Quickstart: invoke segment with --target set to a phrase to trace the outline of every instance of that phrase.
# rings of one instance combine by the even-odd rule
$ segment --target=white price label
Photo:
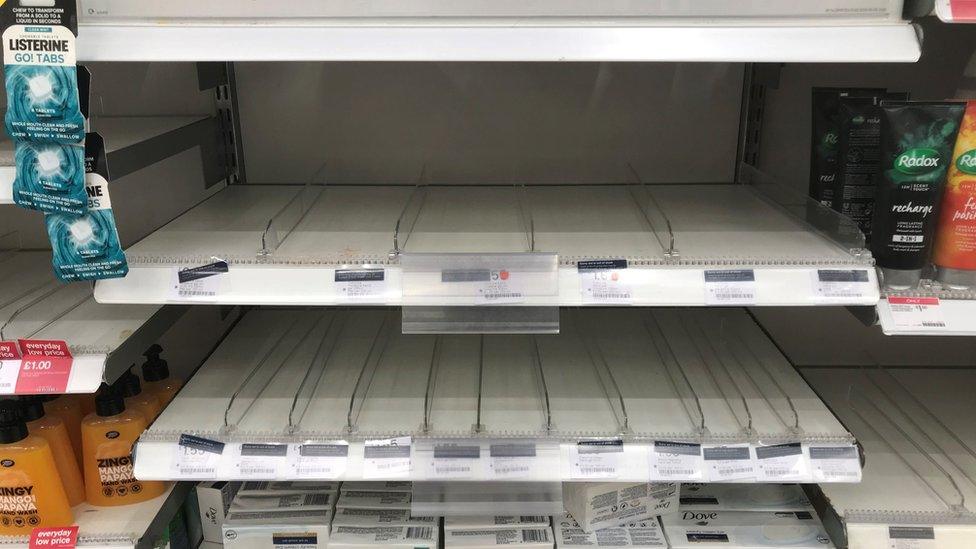
[[[572,446],[570,455],[571,473],[572,478],[581,479],[611,479],[619,477],[619,471],[624,450],[624,445],[622,439],[593,439],[578,441],[576,445]]]
[[[471,478],[480,473],[482,468],[481,459],[481,445],[473,444],[438,443],[433,446],[433,458],[429,461],[428,477],[436,479],[458,479]]]
[[[513,442],[494,442],[489,445],[488,475],[492,478],[501,479],[512,479],[525,478],[531,476],[538,460],[537,445],[533,442],[511,441]]]
[[[728,445],[703,445],[702,449],[706,479],[710,482],[723,482],[735,480],[747,480],[756,478],[756,464],[749,444],[730,444]]]
[[[387,291],[387,276],[384,268],[365,268],[361,269],[336,269],[334,277],[334,282],[337,294],[340,299],[360,300],[370,298],[385,298]]]
[[[907,297],[889,296],[887,300],[892,319],[896,328],[904,330],[923,331],[940,331],[946,329],[946,323],[942,313],[940,300],[936,297]]]
[[[866,269],[840,269],[836,270],[826,269],[819,269],[811,272],[814,295],[823,300],[832,301],[852,299],[865,297],[871,289],[869,274]]]
[[[930,526],[888,526],[888,549],[937,549],[934,527]]]
[[[173,267],[169,299],[177,301],[216,301],[222,291],[226,290],[225,284],[229,267],[227,262],[218,260],[210,264],[189,268]]]
[[[21,359],[13,359],[9,360],[0,360],[0,394],[14,394],[16,390],[16,386],[22,363]]]
[[[632,290],[627,277],[627,261],[622,259],[602,260],[582,261],[578,262],[577,266],[580,282],[581,299],[585,303],[597,303],[628,304],[632,302]]]
[[[696,481],[704,479],[704,465],[701,445],[692,443],[665,441],[655,441],[649,454],[650,477],[651,481],[676,481],[681,480]]]
[[[363,477],[367,479],[391,479],[407,477],[411,471],[411,437],[395,437],[397,438],[365,440],[363,467]]]
[[[731,270],[704,270],[705,305],[745,305],[754,304],[757,299],[757,289],[754,270],[750,269],[735,269]]]
[[[809,462],[801,443],[784,444],[765,446],[758,446],[754,448],[757,466],[757,480],[762,481],[785,482],[791,481],[796,482],[808,481],[810,479]]]
[[[290,453],[291,457],[290,461],[295,478],[306,479],[333,479],[340,478],[346,471],[348,464],[348,456],[349,446],[345,440],[325,443],[313,443],[309,442],[291,445]]]
[[[814,482],[822,483],[839,482],[861,482],[861,465],[859,453],[857,447],[849,444],[813,444],[808,446],[807,451],[810,461],[811,470]]]
[[[225,449],[224,443],[188,434],[181,434],[176,449],[174,473],[178,478],[187,479],[210,479],[215,477]]]
[[[244,479],[273,479],[286,476],[286,466],[288,462],[288,444],[241,443],[238,447],[237,459],[234,464],[235,478]]]

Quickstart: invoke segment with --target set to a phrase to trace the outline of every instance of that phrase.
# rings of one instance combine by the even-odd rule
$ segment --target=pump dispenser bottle
[[[44,438],[29,434],[27,425],[20,416],[18,404],[11,400],[0,401],[0,535],[29,536],[34,528],[45,527],[67,526],[73,524],[73,516],[49,445]]]
[[[172,400],[183,385],[183,381],[170,375],[167,361],[159,357],[163,349],[158,344],[154,344],[143,354],[148,358],[142,366],[144,390],[158,397],[161,408],[165,408],[168,403]]]
[[[76,395],[48,396],[42,397],[44,404],[44,408],[46,415],[58,417],[62,420],[68,432],[79,466],[82,461],[81,422],[84,416],[80,402]]]
[[[152,422],[158,415],[161,409],[160,401],[155,395],[147,391],[143,391],[139,378],[130,370],[123,373],[115,384],[123,396],[126,409],[135,410],[143,414],[148,424]]]
[[[90,504],[100,506],[117,506],[142,502],[161,495],[165,490],[165,483],[157,481],[138,481],[134,476],[132,454],[133,446],[146,427],[146,419],[140,412],[126,409],[124,399],[117,389],[103,383],[95,399],[96,412],[89,415],[82,421],[84,472],[87,500]]]
[[[20,403],[20,413],[22,418],[26,423],[29,433],[45,439],[49,445],[69,503],[72,507],[85,501],[85,490],[83,478],[66,428],[62,420],[58,417],[45,414],[43,402],[39,397],[22,397]]]

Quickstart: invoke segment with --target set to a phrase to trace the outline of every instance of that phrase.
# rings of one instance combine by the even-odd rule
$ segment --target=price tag
[[[400,478],[409,476],[411,469],[411,437],[395,437],[397,438],[365,440],[363,468],[363,477],[369,479]]]
[[[516,303],[523,302],[526,296],[517,275],[506,269],[447,269],[441,271],[441,283],[467,283],[475,285],[475,297],[478,302],[492,304]]]
[[[235,463],[236,478],[245,479],[273,479],[283,475],[287,463],[288,449],[288,444],[242,443],[239,447],[238,458]]]
[[[708,481],[713,482],[754,479],[756,475],[756,464],[749,444],[731,444],[729,445],[704,445],[702,449],[705,468],[705,475]]]
[[[888,296],[887,301],[895,327],[902,330],[925,331],[940,331],[946,329],[946,323],[941,310],[940,300],[936,297],[908,297]]]
[[[29,549],[68,549],[76,547],[79,529],[79,525],[69,526],[38,528],[34,528],[31,533],[29,541]]]
[[[537,445],[531,442],[512,441],[514,442],[503,442],[491,443],[489,447],[489,454],[488,473],[491,478],[502,479],[526,478],[532,474],[537,457]]]
[[[756,302],[757,292],[754,269],[737,269],[733,270],[704,270],[705,305],[750,305]]]
[[[600,479],[615,478],[619,477],[619,471],[624,450],[624,445],[622,439],[617,438],[613,439],[590,439],[578,441],[576,445],[571,447],[571,478],[588,479]]]
[[[199,478],[204,479],[215,478],[225,447],[224,443],[188,434],[181,434],[176,451],[175,464],[175,473],[178,478]]]
[[[665,480],[702,480],[704,476],[704,468],[701,445],[692,443],[665,441],[655,441],[649,454],[650,468],[650,477],[652,481]]]
[[[470,478],[481,471],[481,449],[479,445],[469,445],[450,443],[436,443],[433,450],[433,458],[430,462],[428,474],[428,478],[445,479]]]
[[[24,339],[18,341],[22,355],[21,367],[16,386],[16,393],[21,394],[58,394],[65,393],[73,361],[68,345],[63,341],[49,340],[28,340]]]
[[[861,463],[857,447],[849,444],[841,445],[817,444],[808,446],[808,453],[814,482],[861,482]]]
[[[293,444],[291,452],[293,457],[290,461],[293,467],[295,477],[303,479],[331,479],[340,478],[345,472],[347,468],[349,447],[347,441],[337,441],[329,443],[313,443]]]
[[[20,372],[21,360],[21,355],[16,342],[10,341],[0,341],[0,394],[11,394],[15,393],[18,377]]]
[[[577,266],[580,282],[581,298],[584,303],[597,303],[628,304],[632,302],[632,289],[626,278],[628,264],[626,259],[579,261]]]
[[[170,296],[170,300],[195,301],[216,301],[227,277],[223,275],[229,272],[229,264],[225,261],[219,260],[212,263],[196,267],[186,268],[174,267],[172,276]]]
[[[385,298],[387,290],[386,272],[384,268],[365,268],[361,269],[336,269],[334,277],[334,282],[339,299],[349,299],[354,300],[372,298]]]
[[[762,481],[785,482],[791,481],[796,482],[806,481],[810,479],[809,462],[800,443],[789,443],[785,444],[755,447],[755,452],[757,467],[757,480]]]
[[[854,299],[865,297],[871,289],[868,271],[864,269],[836,270],[819,269],[811,273],[814,295],[826,301]]]
[[[934,527],[930,526],[888,526],[888,543],[887,547],[890,549],[937,549]]]
[[[942,15],[942,4],[947,4],[948,11],[951,15],[951,21],[956,22],[976,22],[976,1],[972,0],[939,0],[936,4],[940,10],[939,14]]]

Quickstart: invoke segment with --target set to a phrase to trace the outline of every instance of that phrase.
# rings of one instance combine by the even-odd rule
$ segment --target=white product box
[[[437,525],[437,518],[430,516],[412,516],[409,509],[367,509],[346,507],[337,509],[334,514],[333,525],[363,526],[403,525],[412,526]]]
[[[369,527],[347,526],[334,526],[329,543],[329,549],[363,549],[369,547],[388,549],[438,549],[439,541],[439,528],[435,526],[377,526]]]
[[[541,515],[529,516],[524,516],[447,516],[444,520],[444,530],[470,530],[475,529],[479,530],[524,528],[545,528],[550,526],[550,517]]]
[[[341,491],[380,492],[412,492],[412,481],[349,481],[342,483]]]
[[[652,518],[657,515],[674,512],[678,510],[679,488],[678,483],[603,483],[567,482],[563,485],[563,499],[565,508],[580,525],[587,532]]]
[[[325,549],[329,543],[331,511],[297,510],[280,512],[254,512],[230,513],[223,524],[223,541],[225,549]]]
[[[584,531],[568,512],[563,517],[554,519],[557,548],[586,547],[596,548],[600,547],[631,548],[636,549],[668,547],[663,531],[656,517],[622,526],[607,528],[590,532]]]
[[[682,511],[662,517],[664,530],[673,549],[700,549],[723,548],[749,549],[784,548],[835,548],[816,513],[807,511],[791,512],[721,511]]]
[[[389,509],[410,509],[411,501],[411,494],[408,492],[379,492],[357,491],[342,491],[339,496],[337,503],[337,507],[344,508]]]
[[[241,512],[254,512],[288,510],[332,510],[335,504],[335,498],[333,494],[325,492],[319,493],[298,493],[286,495],[254,496],[243,495],[239,493],[234,499],[230,507],[230,512],[234,513]]]
[[[467,549],[493,549],[503,546],[517,546],[522,549],[554,549],[554,538],[550,529],[547,525],[545,528],[476,529],[468,529],[446,530],[444,534],[444,545],[445,549],[460,547]]]
[[[813,511],[812,506],[801,486],[796,484],[697,484],[683,483],[681,489],[679,510],[763,511]]]
[[[250,481],[242,483],[239,493],[242,495],[286,495],[298,493],[319,492],[329,492],[334,493],[338,491],[339,487],[339,482],[315,481]]]
[[[221,481],[219,482],[202,482],[195,487],[195,491],[199,509],[199,516],[203,540],[218,543],[222,542],[222,526],[234,498],[242,484],[238,482],[231,482]]]

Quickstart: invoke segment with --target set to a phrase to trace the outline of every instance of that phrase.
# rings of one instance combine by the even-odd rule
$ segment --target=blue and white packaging
[[[84,147],[79,145],[17,141],[15,145],[16,175],[13,185],[13,198],[15,203],[24,208],[50,213],[70,214],[76,216],[84,214],[87,210],[87,195],[85,187],[85,174]]]
[[[96,133],[89,133],[86,138],[85,157],[86,174],[85,187],[88,198],[88,211],[82,216],[59,214],[48,214],[45,219],[53,252],[53,264],[56,276],[64,282],[124,277],[128,272],[127,262],[121,247],[111,205],[108,187],[108,178],[103,139]]]

